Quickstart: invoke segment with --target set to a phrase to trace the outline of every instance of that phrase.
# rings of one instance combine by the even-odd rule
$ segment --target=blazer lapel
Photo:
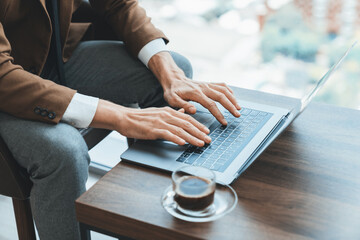
[[[65,43],[66,38],[67,40],[69,28],[71,20],[73,8],[73,0],[58,0],[59,4],[59,16],[61,41],[62,48],[64,49]],[[40,1],[45,1],[43,0],[42,0]]]

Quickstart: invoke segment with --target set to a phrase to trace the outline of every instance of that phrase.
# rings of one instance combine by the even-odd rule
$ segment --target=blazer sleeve
[[[89,0],[92,6],[107,22],[113,29],[118,38],[122,40],[133,56],[137,57],[140,50],[149,42],[158,38],[163,38],[166,44],[168,40],[164,34],[151,23],[151,19],[147,16],[145,10],[140,7],[137,0]]]
[[[5,35],[4,29],[2,24],[0,21],[0,111],[2,111],[17,117],[39,121],[42,121],[52,123],[58,123],[60,120],[76,91],[69,88],[58,85],[51,81],[43,79],[38,76],[25,71],[22,67],[13,63],[13,59],[11,56],[11,46]]]

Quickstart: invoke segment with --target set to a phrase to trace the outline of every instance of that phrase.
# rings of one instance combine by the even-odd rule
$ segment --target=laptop
[[[204,108],[199,103],[197,106],[197,113],[192,116],[211,130],[209,135],[212,139],[211,143],[203,147],[198,147],[188,144],[183,147],[167,141],[158,140],[154,141],[144,140],[138,140],[128,149],[121,156],[121,160],[168,171],[173,171],[185,165],[201,166],[213,170],[216,176],[216,182],[223,184],[230,184],[241,175],[270,144],[306,107],[329,78],[336,70],[355,45],[356,41],[345,53],[328,71],[317,83],[315,87],[301,100],[297,99],[278,96],[270,94],[266,94],[251,90],[244,91],[237,100],[242,107],[240,117],[236,118],[223,108],[222,111],[228,123],[228,126],[223,126]],[[262,93],[261,97],[253,97]]]

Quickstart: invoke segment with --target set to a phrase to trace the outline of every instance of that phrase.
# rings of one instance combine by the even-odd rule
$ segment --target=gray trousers
[[[90,160],[87,147],[81,135],[77,129],[65,123],[60,123],[56,125],[22,119],[0,112],[0,133],[16,160],[22,167],[26,168],[33,183],[30,200],[35,222],[41,240],[65,240],[79,239],[79,228],[75,213],[74,202],[85,190],[85,186],[88,176],[88,166]],[[163,98],[162,88],[154,76],[140,61],[129,55],[121,42],[109,41],[89,41],[80,44],[69,61],[65,65],[66,78],[68,86],[76,90],[80,93],[98,97],[123,105],[138,103],[141,108],[152,106],[162,106],[166,104]],[[175,61],[188,77],[192,77],[192,69],[190,63],[183,57],[175,53],[171,53]],[[50,74],[49,78],[57,82],[55,71]]]

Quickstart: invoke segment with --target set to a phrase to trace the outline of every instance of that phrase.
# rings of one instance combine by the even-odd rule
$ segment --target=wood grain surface
[[[172,217],[161,207],[160,198],[165,188],[171,184],[170,174],[130,164],[120,163],[77,200],[76,205],[77,215],[80,222],[118,234],[137,239],[298,239],[360,239],[360,111],[319,104],[311,104],[260,157],[254,162],[252,166],[232,184],[239,198],[238,204],[233,212],[216,221],[207,223],[190,223]]]

